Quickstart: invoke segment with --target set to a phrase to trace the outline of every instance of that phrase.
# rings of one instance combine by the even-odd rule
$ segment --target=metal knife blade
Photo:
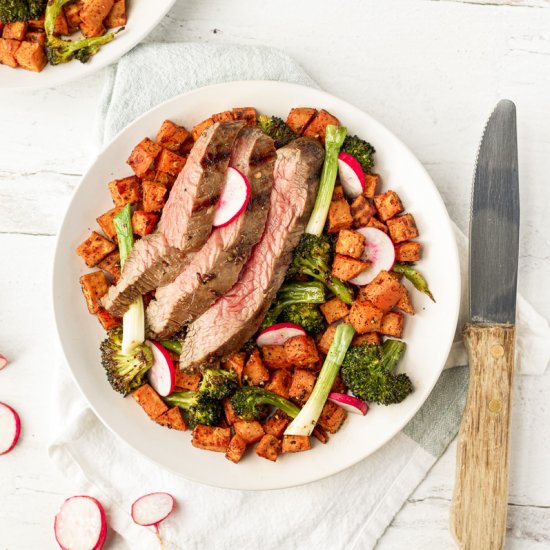
[[[519,245],[519,197],[516,112],[514,103],[508,100],[500,100],[487,122],[479,149],[473,184],[470,226],[469,271],[470,288],[469,293],[470,320],[475,323],[515,324],[517,276]]]

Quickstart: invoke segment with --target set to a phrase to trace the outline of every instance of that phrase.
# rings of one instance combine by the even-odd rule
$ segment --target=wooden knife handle
[[[509,325],[495,325],[467,324],[464,329],[464,339],[469,355],[469,385],[468,396],[458,436],[456,480],[451,507],[450,523],[452,533],[461,550],[501,550],[504,543],[506,528],[509,440],[512,381],[513,377],[515,328]]]

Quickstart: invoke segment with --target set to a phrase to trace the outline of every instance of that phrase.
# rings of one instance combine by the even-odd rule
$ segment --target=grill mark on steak
[[[202,315],[191,324],[183,341],[183,349],[180,358],[180,369],[191,370],[217,363],[241,347],[258,329],[265,314],[284,279],[292,257],[292,253],[302,234],[314,204],[324,152],[319,142],[306,138],[300,138],[278,150],[275,168],[275,178],[266,225],[261,239],[256,246],[237,283]]]
[[[233,286],[250,255],[252,248],[261,237],[267,216],[269,198],[273,182],[273,174],[276,155],[273,141],[256,128],[245,128],[240,133],[232,150],[230,164],[244,174],[249,181],[251,189],[250,200],[244,213],[227,226],[214,230],[206,243],[189,264],[172,283],[158,289],[155,300],[151,302],[147,310],[147,323],[149,332],[157,338],[168,338],[180,330],[182,325],[191,322],[205,311],[216,299]],[[258,159],[263,159],[262,163],[258,164]],[[257,164],[252,165],[253,158]]]

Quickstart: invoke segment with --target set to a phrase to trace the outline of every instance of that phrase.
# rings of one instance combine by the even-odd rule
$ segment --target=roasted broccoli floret
[[[260,418],[265,411],[265,406],[268,405],[274,406],[293,418],[296,417],[300,410],[298,407],[286,399],[274,393],[264,389],[252,386],[244,386],[238,390],[231,398],[231,404],[237,416],[247,421],[251,421]]]
[[[342,379],[354,395],[366,401],[379,403],[385,405],[400,403],[413,391],[411,380],[406,374],[394,374],[394,370],[406,347],[405,343],[397,340],[388,340],[381,346],[370,344],[352,347],[348,350],[341,369]]]
[[[298,137],[282,119],[276,116],[270,117],[263,115],[258,118],[258,124],[262,131],[272,138],[274,140],[276,149],[282,147]]]
[[[220,401],[213,399],[204,393],[200,392],[187,391],[185,392],[175,392],[164,399],[167,405],[179,407],[184,412],[184,416],[188,424],[193,427],[197,424],[210,426],[215,425],[219,422],[222,409]]]
[[[235,372],[218,369],[206,369],[203,373],[202,380],[199,388],[199,392],[213,399],[220,400],[231,395],[237,388],[237,378]]]
[[[44,12],[47,0],[2,0],[0,3],[0,21],[7,23],[21,21],[27,21],[31,19],[39,19]]]
[[[121,352],[122,340],[122,330],[118,328],[110,331],[105,339],[100,346],[102,360],[102,364],[106,372],[108,380],[114,390],[124,395],[128,394],[139,387],[144,384],[144,377],[153,364],[153,355],[151,349],[144,344],[136,346],[128,355]]]
[[[309,333],[314,335],[323,331],[326,327],[324,317],[316,304],[310,303],[299,303],[290,305],[283,310],[281,318],[284,322],[288,322],[296,324],[304,328]]]
[[[298,245],[294,251],[293,260],[287,274],[287,278],[291,279],[300,275],[306,275],[318,280],[324,284],[331,292],[347,304],[351,304],[353,297],[351,290],[344,282],[332,276],[330,267],[331,255],[331,244],[328,238],[324,235],[318,236],[304,232]]]
[[[355,157],[365,172],[370,172],[374,164],[374,158],[375,150],[373,146],[369,143],[356,136],[352,136],[348,135],[344,140],[341,150]]]

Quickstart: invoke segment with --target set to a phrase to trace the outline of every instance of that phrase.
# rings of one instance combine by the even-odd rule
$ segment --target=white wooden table
[[[550,320],[550,214],[550,14],[550,0],[504,0],[460,2],[420,0],[350,0],[338,4],[334,0],[259,2],[255,0],[181,0],[147,40],[256,43],[279,47],[295,57],[322,87],[371,113],[407,143],[425,165],[438,186],[453,218],[466,230],[473,162],[483,123],[497,100],[507,96],[518,106],[522,215],[520,290]],[[0,400],[8,401],[21,412],[25,432],[15,452],[0,458],[0,550],[27,550],[56,548],[52,534],[53,517],[61,502],[74,491],[70,481],[52,467],[47,456],[49,394],[55,342],[50,307],[50,268],[55,234],[70,195],[90,160],[91,148],[90,134],[103,78],[101,72],[82,81],[52,90],[0,95],[0,350],[14,361],[0,376]],[[507,548],[536,550],[550,548],[550,371],[542,376],[517,376],[514,409]],[[381,550],[454,548],[448,529],[448,513],[454,475],[455,448],[453,444],[404,506],[378,545]],[[110,548],[124,548],[120,541],[112,540]]]

